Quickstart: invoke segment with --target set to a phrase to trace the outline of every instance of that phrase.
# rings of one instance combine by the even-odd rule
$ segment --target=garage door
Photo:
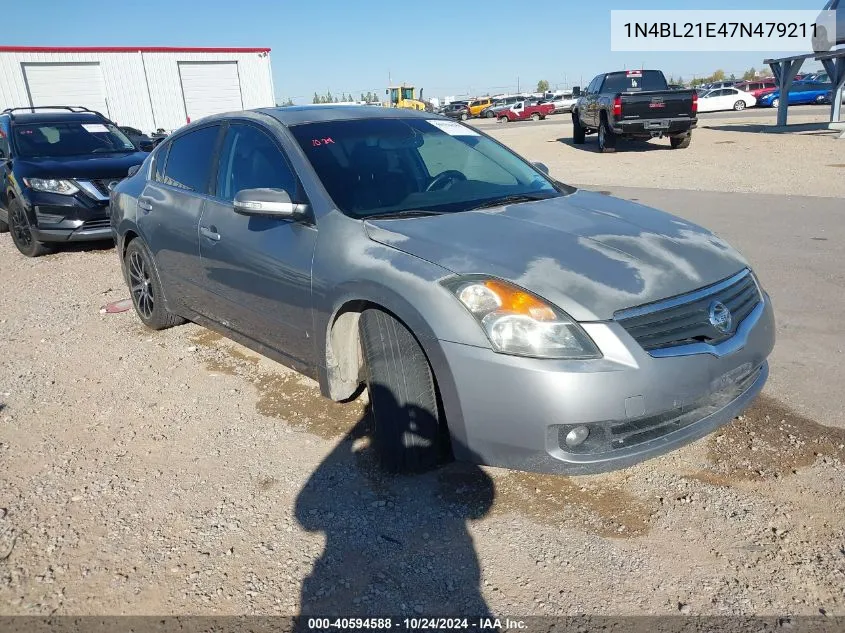
[[[243,109],[237,62],[203,62],[199,63],[179,62],[179,69],[187,118],[191,121],[213,114]]]
[[[23,71],[31,106],[65,105],[82,106],[95,110],[109,116],[103,78],[99,63],[23,63]]]

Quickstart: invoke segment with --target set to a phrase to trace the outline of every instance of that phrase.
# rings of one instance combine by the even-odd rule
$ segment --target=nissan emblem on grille
[[[732,316],[730,310],[722,303],[718,301],[711,302],[709,309],[709,322],[717,330],[722,333],[728,333],[730,330],[732,322]]]

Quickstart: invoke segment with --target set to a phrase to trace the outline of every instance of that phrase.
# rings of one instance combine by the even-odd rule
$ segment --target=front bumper
[[[621,468],[672,450],[705,435],[739,415],[761,391],[768,376],[767,358],[774,346],[775,330],[771,301],[766,295],[760,309],[747,318],[748,325],[723,344],[725,355],[703,353],[657,358],[648,354],[617,322],[583,324],[585,329],[604,353],[602,360],[566,361],[523,358],[495,353],[489,349],[440,341],[454,381],[463,427],[461,442],[452,442],[456,458],[513,469],[568,474],[589,474]],[[581,424],[591,430],[586,442],[573,450],[563,440],[568,431]]]
[[[95,200],[82,193],[70,196],[31,191],[27,201],[31,209],[30,220],[34,239],[43,242],[71,242],[109,240],[114,239],[110,224],[108,200]]]
[[[618,134],[626,135],[649,136],[656,134],[672,135],[687,132],[693,129],[697,126],[697,118],[683,117],[671,117],[673,118],[641,119],[630,121],[615,121],[613,125],[613,131]]]

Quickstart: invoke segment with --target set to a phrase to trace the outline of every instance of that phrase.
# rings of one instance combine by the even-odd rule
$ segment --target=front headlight
[[[485,332],[496,352],[522,356],[561,359],[588,359],[601,357],[600,351],[580,326],[561,310],[519,287],[501,280],[475,277],[448,280],[445,284],[476,320]]]
[[[64,195],[72,195],[78,192],[79,188],[71,181],[67,180],[31,178],[24,178],[23,180],[26,185],[34,190],[39,191]]]

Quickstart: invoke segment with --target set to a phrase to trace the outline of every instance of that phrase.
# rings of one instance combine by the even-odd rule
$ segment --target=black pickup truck
[[[673,90],[669,88],[663,72],[657,70],[633,70],[607,73],[596,76],[582,93],[572,110],[574,144],[584,144],[586,134],[597,132],[599,151],[606,152],[615,150],[616,140],[620,137],[643,140],[668,136],[672,148],[687,148],[691,140],[691,130],[697,125],[697,94],[695,90]]]

